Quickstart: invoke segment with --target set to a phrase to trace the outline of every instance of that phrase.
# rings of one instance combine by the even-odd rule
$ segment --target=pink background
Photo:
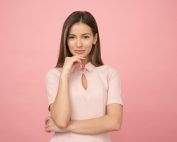
[[[102,51],[102,55],[104,62],[117,68],[120,72],[122,83],[122,94],[124,101],[124,119],[121,131],[109,133],[114,142],[177,142],[177,136],[177,61],[177,0],[127,0],[121,1],[111,0],[107,1],[61,0],[1,0],[0,3],[0,65],[0,113],[0,142],[47,142],[52,135],[44,132],[44,118],[48,115],[47,106],[47,96],[44,81],[44,76],[47,70],[53,67],[56,63],[58,55],[59,44],[62,24],[67,16],[72,12],[76,10],[89,10],[95,17],[99,27],[101,39]]]

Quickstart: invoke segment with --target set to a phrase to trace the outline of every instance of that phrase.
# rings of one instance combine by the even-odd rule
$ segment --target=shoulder
[[[96,67],[96,70],[101,73],[105,73],[109,76],[116,74],[119,74],[119,69],[117,69],[117,68],[110,65],[101,65],[103,66]]]
[[[46,72],[45,77],[45,79],[55,78],[59,76],[61,72],[61,68],[60,68],[55,67],[50,69]]]

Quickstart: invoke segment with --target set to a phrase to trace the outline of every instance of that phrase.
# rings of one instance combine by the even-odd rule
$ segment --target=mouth
[[[84,50],[75,50],[75,53],[80,54],[82,54],[86,51]]]

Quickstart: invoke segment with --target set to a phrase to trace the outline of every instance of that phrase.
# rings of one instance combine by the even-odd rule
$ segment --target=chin
[[[75,54],[75,56],[84,57],[85,59],[86,55],[82,54]]]

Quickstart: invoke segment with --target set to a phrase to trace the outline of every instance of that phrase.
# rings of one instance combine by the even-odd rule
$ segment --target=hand
[[[67,75],[67,77],[70,73],[70,72],[74,70],[75,66],[75,64],[79,63],[81,68],[83,68],[84,64],[83,66],[82,61],[83,60],[87,58],[77,56],[74,56],[70,57],[66,57],[65,60],[63,67],[62,73],[63,75]]]
[[[53,120],[49,115],[45,120],[45,131],[48,132],[67,132],[67,130],[65,129],[61,129],[57,127]]]

